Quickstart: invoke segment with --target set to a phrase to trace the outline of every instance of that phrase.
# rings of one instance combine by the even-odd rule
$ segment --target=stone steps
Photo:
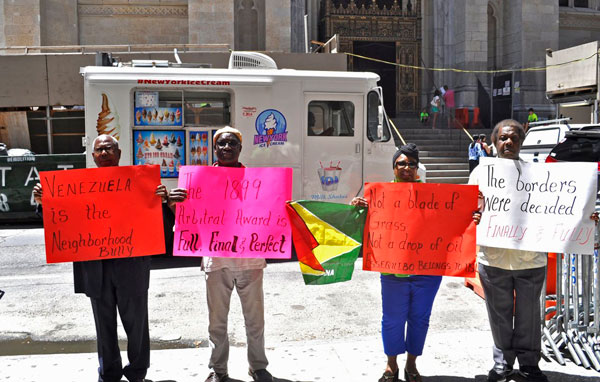
[[[429,127],[421,125],[415,118],[401,118],[393,120],[405,141],[416,143],[420,151],[420,160],[425,166],[427,170],[427,183],[467,184],[469,175],[468,152],[468,146],[471,142],[470,137],[461,129],[449,129],[439,128],[434,130]],[[470,135],[487,134],[489,144],[490,140],[491,130],[468,130]]]
[[[462,157],[466,156],[466,150],[457,150],[453,151],[445,150],[423,151],[419,150],[419,156],[428,157],[428,158],[439,157],[449,158]]]
[[[421,157],[420,155],[420,160],[424,165],[433,164],[464,164],[468,165],[468,157],[464,156],[465,157]]]
[[[446,170],[431,170],[427,167],[427,178],[433,177],[437,178],[442,177],[458,177],[462,178],[466,177],[467,179],[469,176],[469,174],[468,165],[466,169]]]
[[[468,172],[468,162],[464,162],[466,163],[430,163],[426,164],[427,170],[428,171],[437,171],[444,170],[442,171],[455,170],[465,170],[465,168]]]
[[[431,177],[427,176],[427,183],[435,183],[456,184],[467,184],[469,178],[467,177]]]

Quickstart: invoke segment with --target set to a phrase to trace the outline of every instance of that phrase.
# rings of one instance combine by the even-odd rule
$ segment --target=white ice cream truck
[[[361,192],[364,182],[389,181],[393,175],[391,161],[396,148],[383,110],[381,89],[377,85],[380,76],[372,73],[292,70],[277,68],[275,62],[266,55],[249,52],[232,52],[228,69],[168,67],[160,67],[161,63],[148,67],[134,61],[131,65],[87,67],[80,69],[84,78],[87,167],[95,167],[91,156],[93,139],[99,134],[110,134],[118,138],[122,152],[121,165],[160,164],[163,183],[169,188],[176,187],[180,167],[184,165],[212,165],[214,158],[212,139],[214,132],[223,126],[232,125],[243,133],[243,146],[240,161],[249,167],[293,167],[293,198],[341,202],[345,203]]]

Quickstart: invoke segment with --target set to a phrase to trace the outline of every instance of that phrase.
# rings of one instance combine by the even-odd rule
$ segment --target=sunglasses
[[[216,142],[217,146],[221,148],[225,148],[228,144],[230,148],[236,148],[239,146],[239,142],[234,140],[230,141],[218,141]]]
[[[400,162],[396,162],[395,165],[396,168],[400,168],[407,167],[411,169],[415,169],[418,167],[418,163],[417,162],[413,162],[399,161]]]

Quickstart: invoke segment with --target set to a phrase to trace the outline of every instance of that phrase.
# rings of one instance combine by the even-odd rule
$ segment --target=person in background
[[[449,89],[447,85],[444,85],[443,88],[445,90],[443,94],[443,98],[445,107],[445,113],[447,113],[448,119],[448,128],[454,127],[455,109],[455,94],[453,89]]]
[[[491,156],[492,152],[491,148],[486,142],[486,135],[484,134],[480,134],[479,136],[481,148],[481,152],[480,157],[487,157]]]
[[[400,373],[397,358],[399,354],[407,353],[407,357],[403,372],[405,382],[422,382],[416,363],[417,357],[422,354],[427,333],[433,303],[441,282],[442,276],[389,274],[381,274],[382,311],[382,336],[384,351],[387,356],[387,362],[385,370],[378,382],[398,382]],[[419,152],[417,146],[411,142],[399,148],[392,158],[394,178],[393,182],[419,182],[417,175],[419,159]],[[368,201],[363,197],[354,197],[350,203],[355,206],[368,207]]]
[[[481,143],[481,139],[479,135],[475,135],[472,142],[469,145],[468,149],[469,171],[470,174],[479,164],[479,159],[481,155],[482,149]]]
[[[431,104],[431,112],[433,115],[432,125],[432,129],[436,129],[436,123],[441,106],[441,93],[440,91],[436,89],[432,100],[430,104]]]
[[[529,108],[528,111],[528,117],[527,122],[525,125],[525,132],[527,132],[529,128],[529,124],[538,121],[538,117],[535,113],[533,108]]]
[[[73,266],[75,293],[85,293],[91,300],[97,335],[97,348],[99,363],[98,382],[119,382],[124,375],[131,382],[144,382],[150,360],[150,348],[148,314],[148,292],[150,276],[150,256],[74,262]],[[97,167],[109,167],[118,166],[121,155],[117,139],[109,135],[101,135],[94,139],[92,157]],[[117,325],[117,310],[127,336],[127,352],[129,363],[123,368],[118,342]],[[33,197],[40,207],[43,200],[42,184],[38,183],[33,187]],[[160,183],[155,190],[156,195],[166,202],[168,198],[166,187]]]
[[[512,379],[529,382],[547,382],[548,378],[540,369],[538,365],[541,355],[541,309],[540,298],[546,274],[547,253],[481,246],[477,259],[479,275],[484,292],[490,325],[494,342],[493,351],[494,367],[489,371],[487,381],[492,382],[504,382]],[[526,135],[523,126],[515,120],[508,119],[499,122],[492,131],[491,139],[498,152],[498,157],[523,162],[519,157],[521,146]],[[469,184],[475,185],[481,183],[486,177],[478,167],[470,176]],[[513,368],[516,359],[519,363],[519,372],[515,375]],[[592,213],[591,219],[598,221],[598,213]],[[474,212],[473,217],[481,219],[481,212]],[[480,191],[479,198],[482,206],[483,196]]]
[[[273,377],[266,369],[268,362],[265,352],[264,341],[264,313],[263,270],[266,266],[265,258],[235,258],[203,257],[202,267],[205,272],[207,301],[209,313],[209,338],[211,349],[211,354],[209,364],[211,371],[205,382],[223,382],[229,380],[228,371],[229,343],[227,328],[229,308],[232,292],[235,287],[240,299],[246,328],[249,374],[256,382],[273,382]],[[242,133],[229,125],[216,131],[213,140],[214,148],[217,161],[213,166],[224,167],[246,168],[239,160],[242,147]],[[176,203],[184,201],[187,197],[187,190],[182,188],[174,188],[169,195],[169,200]]]
[[[428,122],[429,118],[429,113],[428,113],[426,108],[423,108],[420,114],[420,121],[422,124],[426,124]]]

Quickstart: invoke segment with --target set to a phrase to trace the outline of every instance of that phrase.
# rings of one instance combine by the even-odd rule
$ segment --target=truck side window
[[[370,91],[367,97],[367,138],[372,142],[387,142],[390,138],[390,127],[389,129],[387,118],[383,117],[382,129],[379,128],[379,106],[381,105],[378,93],[375,91]]]
[[[307,136],[354,136],[354,103],[347,101],[311,101],[308,106],[307,121]]]
[[[231,94],[224,92],[208,92],[184,91],[184,106],[185,126],[223,126],[230,124],[230,116]]]

